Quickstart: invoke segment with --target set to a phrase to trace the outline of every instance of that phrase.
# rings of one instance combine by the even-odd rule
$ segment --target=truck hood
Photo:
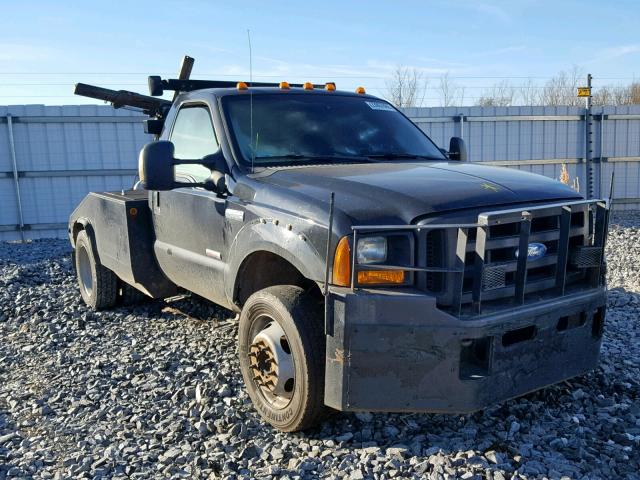
[[[360,223],[370,222],[411,223],[416,217],[444,211],[522,203],[582,198],[578,193],[561,183],[543,176],[512,169],[482,165],[475,163],[447,162],[386,162],[384,163],[359,164],[321,165],[267,169],[257,176],[262,182],[281,187],[304,202],[304,197],[310,197],[317,201],[327,202],[331,191],[335,193],[335,207]]]

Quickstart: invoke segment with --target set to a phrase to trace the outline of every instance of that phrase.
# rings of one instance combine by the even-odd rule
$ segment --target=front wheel
[[[239,328],[239,359],[243,377],[248,393],[261,416],[278,430],[289,432],[306,429],[318,423],[325,412],[324,401],[324,377],[325,339],[322,327],[322,316],[317,300],[299,287],[286,285],[270,287],[255,293],[248,299],[241,313]]]

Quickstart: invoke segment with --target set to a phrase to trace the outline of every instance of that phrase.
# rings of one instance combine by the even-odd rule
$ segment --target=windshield
[[[297,93],[284,94],[235,95],[223,97],[223,106],[237,147],[245,164],[250,165],[253,158],[255,166],[276,165],[288,165],[318,161],[371,161],[375,159],[394,160],[408,158],[444,160],[444,156],[426,135],[387,102],[370,98],[362,98],[339,95],[334,96]]]

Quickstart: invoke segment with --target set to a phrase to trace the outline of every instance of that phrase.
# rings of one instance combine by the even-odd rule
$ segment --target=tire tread
[[[85,301],[93,310],[100,310],[109,308],[114,306],[117,300],[118,288],[118,278],[112,271],[102,265],[96,257],[92,242],[87,232],[83,230],[78,233],[76,241],[76,250],[80,247],[87,250],[94,277],[94,283],[92,295],[88,298],[82,295]],[[78,279],[80,278],[80,274],[76,265]],[[80,287],[81,292],[82,294],[82,287]]]
[[[290,432],[304,430],[317,425],[328,412],[328,408],[324,405],[325,341],[323,326],[318,306],[314,304],[318,300],[300,287],[292,285],[279,285],[268,287],[253,294],[245,304],[246,308],[259,301],[271,304],[278,302],[290,314],[302,342],[302,346],[307,355],[306,363],[309,374],[307,381],[306,398],[302,399],[303,403],[306,407],[297,418],[296,422],[284,427],[273,425],[283,431]]]

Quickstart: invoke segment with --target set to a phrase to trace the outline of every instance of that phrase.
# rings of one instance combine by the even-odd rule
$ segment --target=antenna
[[[609,207],[611,208],[612,203],[613,199],[614,191],[614,171],[612,171],[610,179],[609,194]]]
[[[250,87],[250,135],[252,146],[251,171],[254,174],[254,164],[256,153],[257,143],[258,142],[254,143],[253,132],[253,92]],[[249,50],[249,87],[253,86],[252,85],[252,49],[250,31],[251,30],[247,29],[247,33]]]

